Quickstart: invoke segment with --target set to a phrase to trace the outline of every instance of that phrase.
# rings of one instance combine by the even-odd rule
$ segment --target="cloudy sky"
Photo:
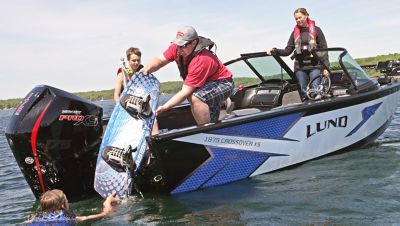
[[[398,1],[365,0],[361,1],[335,0],[318,1],[262,0],[235,0],[227,1],[205,0],[200,1],[184,0],[129,0],[72,0],[64,1],[42,0],[0,0],[0,99],[24,97],[35,85],[46,84],[72,92],[110,89],[114,87],[116,69],[129,46],[139,47],[143,51],[142,61],[143,65],[166,49],[180,27],[184,25],[193,25],[200,35],[211,38],[218,44],[217,55],[224,61],[238,57],[240,53],[263,51],[272,47],[284,47],[294,26],[293,11],[300,6],[308,9],[310,16],[323,31],[330,47],[346,47],[353,57],[365,57],[400,52],[400,5]],[[162,81],[179,80],[178,71],[173,63],[154,74]]]

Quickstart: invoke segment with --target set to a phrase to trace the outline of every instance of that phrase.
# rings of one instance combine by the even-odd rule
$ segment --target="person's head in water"
[[[50,213],[59,210],[68,210],[69,206],[68,201],[64,192],[58,189],[53,189],[55,190],[50,190],[43,193],[40,198],[40,207],[42,212]]]
[[[86,216],[77,216],[69,210],[69,204],[65,194],[62,190],[55,189],[53,190],[49,190],[43,193],[39,199],[41,211],[35,214],[30,220],[23,222],[29,225],[76,225],[73,223],[89,220],[98,219],[106,216],[112,213],[113,209],[113,205],[119,202],[119,198],[117,197],[115,192],[107,197],[103,204],[103,210],[99,213]]]
[[[294,11],[294,17],[296,22],[298,26],[303,27],[307,27],[308,25],[308,21],[309,14],[305,8],[299,8]]]

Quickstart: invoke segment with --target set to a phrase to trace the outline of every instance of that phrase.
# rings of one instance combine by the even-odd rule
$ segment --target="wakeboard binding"
[[[132,153],[136,151],[136,148],[132,149],[130,145],[127,148],[123,149],[118,148],[110,146],[105,147],[104,151],[102,152],[102,156],[103,160],[115,170],[118,172],[128,172],[126,171],[132,172],[136,169],[136,165],[135,162],[132,157]]]
[[[121,106],[133,117],[136,119],[141,119],[150,117],[152,114],[152,110],[150,106],[150,98],[151,100],[150,94],[142,95],[144,96],[138,96],[129,94],[125,94],[121,97],[120,102]]]

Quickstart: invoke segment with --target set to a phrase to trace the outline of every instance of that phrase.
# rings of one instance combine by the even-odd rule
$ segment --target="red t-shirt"
[[[232,78],[232,74],[223,64],[211,51],[204,49],[195,56],[191,61],[188,66],[188,72],[183,84],[193,87],[202,87],[205,83],[209,81],[213,81],[223,79],[227,79]],[[179,68],[179,57],[177,51],[178,46],[175,44],[171,44],[167,50],[163,54],[166,59],[171,62],[175,61]]]

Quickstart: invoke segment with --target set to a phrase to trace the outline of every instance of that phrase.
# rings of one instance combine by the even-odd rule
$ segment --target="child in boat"
[[[75,222],[80,222],[88,220],[98,219],[106,216],[110,214],[113,210],[113,205],[117,203],[119,200],[115,193],[107,197],[103,204],[103,208],[102,212],[93,215],[85,216],[77,216],[69,211],[69,205],[68,201],[64,192],[58,189],[56,189],[47,191],[41,195],[40,200],[40,204],[41,212],[36,214],[33,218],[23,223],[27,223],[29,225],[60,225],[58,224],[67,225],[73,225],[77,223]]]
[[[141,64],[141,56],[142,54],[139,48],[131,47],[130,48],[126,50],[126,54],[129,65],[129,67],[125,69],[124,68],[126,77],[124,78],[124,74],[121,68],[118,69],[117,74],[116,82],[114,92],[114,99],[115,103],[117,103],[122,92],[125,87],[124,80],[127,82],[129,81],[134,73],[139,71],[143,66]]]

